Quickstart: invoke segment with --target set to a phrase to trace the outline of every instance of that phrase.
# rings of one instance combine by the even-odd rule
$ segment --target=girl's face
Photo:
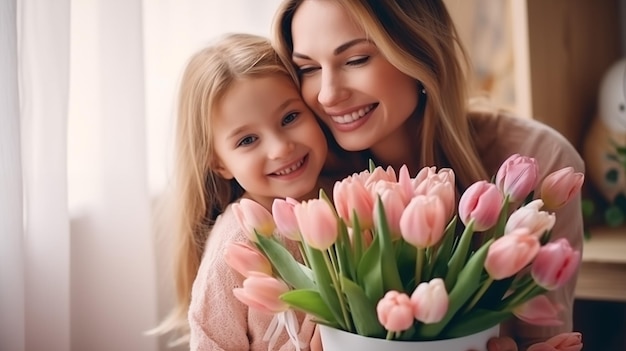
[[[355,151],[371,148],[375,151],[391,149],[383,152],[394,152],[394,148],[405,144],[408,134],[402,126],[409,116],[415,111],[418,101],[418,86],[416,80],[400,71],[388,61],[378,49],[376,45],[368,39],[364,31],[352,21],[346,10],[334,1],[304,1],[296,11],[292,23],[293,52],[292,57],[300,72],[302,94],[305,101],[330,129],[337,142],[346,150]]]
[[[288,76],[276,75],[267,77],[246,79],[236,82],[227,92],[215,112],[213,123],[213,136],[218,163],[216,169],[222,177],[229,179],[235,178],[246,191],[247,196],[269,208],[275,197],[287,197],[300,198],[315,190],[317,179],[325,160],[327,152],[327,143],[315,117],[302,100],[296,87]]]

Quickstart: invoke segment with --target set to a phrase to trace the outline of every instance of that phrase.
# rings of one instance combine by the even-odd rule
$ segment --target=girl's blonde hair
[[[419,99],[423,109],[421,127],[416,133],[416,140],[420,140],[420,161],[423,166],[436,165],[440,167],[453,167],[462,188],[480,179],[487,179],[487,175],[475,148],[468,118],[467,87],[465,73],[469,63],[451,18],[442,0],[335,0],[351,14],[352,18],[365,32],[391,64],[404,73],[416,79],[425,89],[427,98]],[[291,62],[293,47],[291,25],[294,14],[299,6],[305,0],[285,0],[276,13],[273,28],[274,44],[283,60]],[[296,70],[292,63],[290,69]]]
[[[290,76],[289,72],[280,59],[267,38],[249,34],[226,34],[216,42],[194,54],[190,59],[183,74],[179,89],[175,149],[174,200],[171,204],[176,217],[175,278],[175,285],[177,304],[171,313],[154,332],[161,334],[173,331],[179,332],[182,341],[187,339],[189,331],[187,314],[191,298],[192,285],[199,267],[207,237],[218,215],[223,212],[228,205],[240,197],[244,191],[235,180],[222,179],[213,168],[217,160],[213,146],[212,123],[212,115],[233,83],[245,79],[280,74]]]

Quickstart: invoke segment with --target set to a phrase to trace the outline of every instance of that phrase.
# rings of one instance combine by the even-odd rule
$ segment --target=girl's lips
[[[286,180],[290,180],[296,178],[302,174],[305,170],[308,163],[309,156],[307,153],[303,158],[289,166],[277,172],[271,173],[270,176],[274,178],[278,178]]]

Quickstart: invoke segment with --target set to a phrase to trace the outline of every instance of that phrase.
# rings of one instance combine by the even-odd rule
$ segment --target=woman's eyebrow
[[[347,50],[352,47],[363,42],[369,42],[371,41],[365,38],[356,38],[340,45],[336,48],[334,50],[332,54],[336,56]],[[294,51],[292,55],[295,58],[306,59],[310,59],[310,57],[308,56]]]

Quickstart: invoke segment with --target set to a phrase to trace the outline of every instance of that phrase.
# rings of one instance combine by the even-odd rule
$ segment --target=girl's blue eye
[[[255,142],[258,138],[259,137],[251,136],[247,136],[243,138],[237,143],[237,147],[242,146],[248,146]]]
[[[299,113],[297,112],[293,112],[291,113],[290,113],[284,117],[281,124],[284,126],[293,123],[299,117]]]

